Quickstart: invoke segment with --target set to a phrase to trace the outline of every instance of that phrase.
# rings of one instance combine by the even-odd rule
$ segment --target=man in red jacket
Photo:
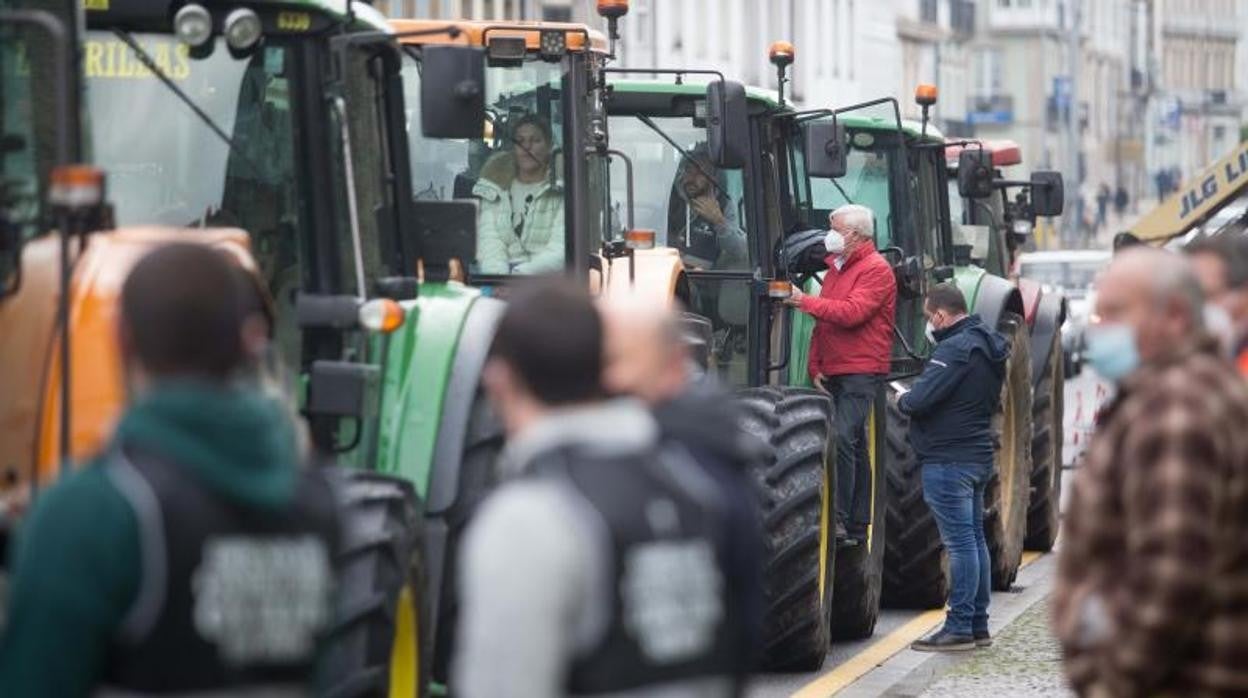
[[[817,387],[831,394],[836,405],[837,455],[837,536],[840,543],[863,542],[870,519],[871,484],[865,427],[875,394],[890,367],[896,290],[892,268],[874,246],[874,215],[866,206],[851,204],[836,209],[829,217],[830,230],[824,242],[829,252],[826,260],[828,267],[819,297],[806,295],[796,288],[787,302],[816,319],[807,367]]]

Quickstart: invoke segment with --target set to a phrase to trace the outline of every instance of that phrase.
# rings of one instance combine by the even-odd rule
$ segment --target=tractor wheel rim
[[[404,585],[398,599],[395,618],[395,627],[390,661],[388,694],[390,698],[409,698],[418,695],[419,679],[419,642],[418,623],[413,594],[410,585]]]

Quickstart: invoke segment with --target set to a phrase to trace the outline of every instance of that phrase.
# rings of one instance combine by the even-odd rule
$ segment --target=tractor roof
[[[230,9],[242,5],[254,9],[263,15],[267,13],[314,13],[335,22],[343,21],[353,17],[355,29],[387,30],[383,13],[363,2],[354,2],[348,11],[348,0],[243,0],[239,1],[199,0],[200,4],[215,12]],[[181,3],[177,0],[109,0],[105,2],[83,2],[86,18],[90,26],[146,29],[155,28],[160,31],[171,31],[173,12]]]
[[[679,84],[664,80],[635,80],[610,78],[611,88],[622,92],[639,93],[647,93],[701,96],[705,94],[707,81],[705,80],[691,82],[685,81]],[[746,86],[746,95],[748,100],[761,103],[769,109],[781,109],[777,92],[754,86]],[[707,77],[699,74],[692,77],[702,78]]]
[[[454,27],[461,32],[454,40],[443,34],[401,37],[400,42],[407,44],[426,44],[441,45],[452,44],[476,46],[484,46],[488,31],[488,36],[525,37],[526,48],[533,50],[540,48],[540,38],[543,31],[565,31],[568,49],[574,51],[584,51],[588,39],[589,49],[598,53],[607,53],[606,35],[583,24],[556,22],[540,22],[530,21],[501,23],[497,22],[464,20],[394,19],[389,22],[392,29],[397,33]]]
[[[972,139],[972,143],[981,143],[984,150],[990,153],[992,162],[995,167],[1004,167],[1022,164],[1021,149],[1017,142],[1010,140],[986,140]],[[951,166],[956,166],[959,155],[965,149],[976,149],[975,145],[959,145],[948,146],[945,150],[946,158]],[[955,141],[962,139],[949,139]]]
[[[701,96],[705,93],[706,82],[692,82],[686,81],[679,84],[662,80],[630,80],[613,78],[610,83],[613,89],[623,92]],[[855,114],[841,114],[837,118],[849,128],[869,130],[895,130],[897,124],[893,118]],[[790,105],[780,106],[777,91],[746,85],[746,98],[753,102],[760,103],[769,110],[794,109]],[[919,138],[923,128],[920,122],[902,119],[902,130],[912,137]],[[929,123],[923,141],[939,142],[944,140],[943,134],[934,126]]]

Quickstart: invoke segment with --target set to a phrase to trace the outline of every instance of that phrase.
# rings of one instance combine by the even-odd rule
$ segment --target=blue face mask
[[[1140,360],[1134,329],[1129,325],[1117,323],[1088,326],[1085,332],[1086,348],[1084,353],[1088,362],[1099,375],[1112,382],[1119,382],[1139,366]]]

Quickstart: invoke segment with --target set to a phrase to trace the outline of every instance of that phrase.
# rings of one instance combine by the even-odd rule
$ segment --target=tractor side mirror
[[[974,199],[986,198],[993,193],[993,170],[990,153],[980,148],[972,149],[967,148],[960,153],[958,163],[958,187],[959,193],[963,198]]]
[[[737,81],[719,80],[708,84],[706,94],[707,124],[707,142],[711,158],[716,168],[725,169],[736,169],[744,167],[748,159],[748,148],[749,142],[747,100],[744,86]]]
[[[1031,176],[1031,190],[1032,208],[1035,214],[1041,216],[1056,216],[1062,213],[1064,206],[1064,185],[1061,173],[1054,171],[1034,171]]]
[[[484,130],[485,116],[485,53],[481,48],[462,46],[429,46],[423,49],[423,64],[421,88],[421,112],[422,132],[425,137],[455,139],[480,138]]]
[[[808,175],[817,178],[838,178],[847,174],[847,137],[844,125],[838,122],[817,121],[809,123],[805,128],[804,158]]]

